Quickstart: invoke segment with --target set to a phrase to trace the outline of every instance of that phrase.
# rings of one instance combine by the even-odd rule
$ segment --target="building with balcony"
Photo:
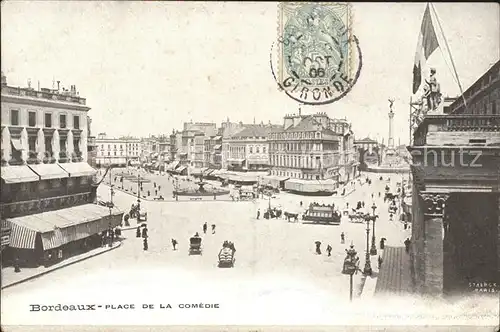
[[[244,128],[228,137],[222,139],[222,143],[226,148],[225,154],[227,158],[225,161],[228,170],[233,171],[265,171],[269,170],[269,153],[268,136],[273,127],[269,125],[259,124],[252,124],[250,125],[244,125]]]
[[[6,78],[2,72],[1,102],[2,158],[0,190],[0,216],[2,227],[2,266],[7,266],[17,259],[20,265],[36,266],[43,264],[48,266],[68,257],[100,245],[100,232],[121,223],[121,213],[95,204],[97,187],[92,180],[96,172],[87,162],[87,113],[89,109],[84,98],[79,97],[75,85],[69,89],[43,89],[21,88],[8,86]]]
[[[97,150],[96,163],[98,167],[104,167],[111,166],[124,167],[128,165],[135,165],[139,164],[139,159],[141,155],[141,139],[129,137],[117,138],[112,138],[106,137],[105,133],[101,133],[96,140]]]
[[[423,294],[444,295],[452,295],[477,290],[476,285],[490,285],[489,290],[493,290],[491,285],[498,284],[500,277],[500,116],[500,62],[497,62],[458,98],[449,106],[444,114],[435,114],[429,112],[415,130],[413,136],[413,144],[407,148],[412,157],[411,171],[413,176],[412,195],[412,223],[411,254],[416,291]]]
[[[218,136],[205,137],[204,160],[204,167],[211,169],[222,169],[222,135],[216,135]]]
[[[272,131],[269,137],[269,154],[271,169],[270,176],[264,180],[269,181],[271,186],[279,184],[289,191],[306,194],[332,194],[342,182],[347,182],[356,176],[358,163],[354,146],[354,138],[350,128],[350,124],[345,120],[330,119],[325,113],[318,113],[314,115],[286,115],[281,129]]]

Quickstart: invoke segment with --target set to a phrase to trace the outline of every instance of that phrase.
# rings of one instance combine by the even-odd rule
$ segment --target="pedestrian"
[[[144,238],[143,243],[143,250],[146,251],[148,250],[148,242],[147,238]]]
[[[161,186],[159,184],[158,186],[158,191],[160,191],[161,190]]]
[[[260,209],[258,209],[257,214],[257,219],[261,218],[260,217]]]
[[[341,238],[341,244],[344,244],[345,242],[345,235],[343,231],[340,236]]]
[[[203,225],[203,230],[204,234],[206,234],[208,226],[207,227],[207,223],[206,221]]]
[[[211,225],[212,230],[212,234],[215,234],[215,231],[216,225],[214,224]]]
[[[20,267],[20,262],[18,257],[16,257],[14,261],[14,272],[17,273],[21,272]]]
[[[331,255],[332,247],[329,245],[328,244],[326,251],[327,249],[328,257],[332,256]]]
[[[172,238],[171,240],[174,252],[176,249],[177,241],[176,240]]]
[[[155,189],[155,196],[158,196],[158,191],[159,190]]]
[[[365,203],[363,200],[361,204],[362,206],[363,209],[365,207]]]
[[[406,252],[409,253],[410,247],[411,242],[409,238],[407,238],[404,242]]]
[[[379,270],[380,270],[383,260],[379,254],[378,259],[378,266]]]
[[[115,232],[111,229],[109,229],[108,232],[110,239],[110,247],[111,245],[114,241],[115,236]]]
[[[125,227],[129,227],[130,226],[129,221],[130,216],[127,212],[127,214],[125,214],[124,219],[125,223]]]
[[[143,238],[147,238],[148,236],[148,231],[147,227],[144,227],[142,230],[142,236]]]
[[[150,195],[150,191],[148,189],[147,193],[149,197]]]
[[[136,232],[136,237],[139,238],[141,237],[141,231],[140,226],[138,226]]]
[[[372,192],[371,196],[372,200],[374,198],[374,194]]]
[[[154,188],[156,188],[156,182],[154,182]]]
[[[302,207],[303,206],[303,202],[301,200],[300,202],[300,207]]]
[[[404,229],[407,230],[408,226],[407,222],[405,222],[404,225]]]
[[[389,218],[390,216],[390,221],[393,221],[393,213],[390,213]]]
[[[316,247],[316,254],[321,255],[321,250],[320,245],[321,247],[321,243],[320,241],[316,241],[315,243]]]
[[[380,248],[382,251],[385,247],[385,244],[386,238],[381,238],[380,243]]]

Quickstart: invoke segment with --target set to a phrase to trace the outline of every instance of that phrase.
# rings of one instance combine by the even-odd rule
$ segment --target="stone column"
[[[37,158],[42,162],[45,156],[46,147],[45,146],[45,137],[44,133],[42,129],[39,129],[37,135]]]
[[[26,165],[29,155],[28,157],[29,146],[28,139],[28,135],[26,129],[27,128],[23,128],[21,132],[21,142],[22,146],[21,157],[24,165],[25,163]]]
[[[425,281],[423,292],[430,295],[442,296],[443,291],[443,254],[443,243],[444,227],[443,220],[445,204],[450,194],[421,192],[420,196],[423,201],[424,225],[424,248],[423,253]]]

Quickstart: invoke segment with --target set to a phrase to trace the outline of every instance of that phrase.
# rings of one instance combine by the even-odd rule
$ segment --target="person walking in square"
[[[405,251],[408,253],[409,253],[410,247],[411,242],[409,238],[407,238],[404,242],[405,247]]]
[[[261,218],[260,217],[260,209],[258,209],[257,214],[257,219]]]
[[[206,221],[203,225],[203,231],[205,235],[206,233],[208,228],[207,223]]]
[[[345,235],[343,231],[340,236],[341,238],[341,244],[344,244],[345,242]]]
[[[315,243],[316,247],[316,254],[321,255],[321,243],[320,241],[316,241]]]
[[[332,256],[331,255],[332,248],[329,244],[326,249],[327,253],[328,253],[328,257]]]
[[[171,240],[174,252],[176,249],[177,241],[176,240],[172,238]]]
[[[211,225],[212,230],[212,234],[215,234],[215,231],[216,225],[214,224]]]
[[[136,237],[139,238],[141,237],[141,231],[140,226],[138,226],[136,232]]]
[[[148,250],[148,242],[147,238],[144,238],[143,243],[143,250],[146,251]]]
[[[148,236],[148,231],[147,227],[144,227],[142,230],[142,236],[143,238],[147,238]]]

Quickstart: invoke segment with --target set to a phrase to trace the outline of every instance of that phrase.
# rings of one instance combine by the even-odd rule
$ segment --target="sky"
[[[29,78],[36,89],[39,80],[41,87],[51,88],[53,80],[60,80],[63,87],[75,84],[81,96],[86,98],[92,120],[92,133],[106,132],[108,136],[170,134],[173,129],[182,129],[182,122],[216,122],[218,126],[227,119],[247,123],[282,123],[284,114],[297,112],[299,105],[277,89],[269,63],[271,45],[278,39],[278,3],[201,3],[127,2],[119,1],[99,2],[3,1],[1,11],[1,66],[10,86],[26,86]],[[332,104],[320,106],[302,106],[302,114],[325,112],[331,117],[350,119],[356,138],[368,137],[388,141],[388,98],[394,98],[395,142],[407,143],[409,138],[408,124],[413,64],[425,3],[353,3],[352,33],[358,37],[364,63],[358,82],[346,97]],[[493,3],[436,3],[435,6],[464,90],[473,83],[499,59],[499,6]],[[450,96],[458,95],[460,91],[451,73],[451,63],[438,24],[433,21],[441,47],[429,57],[429,65],[436,68],[442,92]]]

